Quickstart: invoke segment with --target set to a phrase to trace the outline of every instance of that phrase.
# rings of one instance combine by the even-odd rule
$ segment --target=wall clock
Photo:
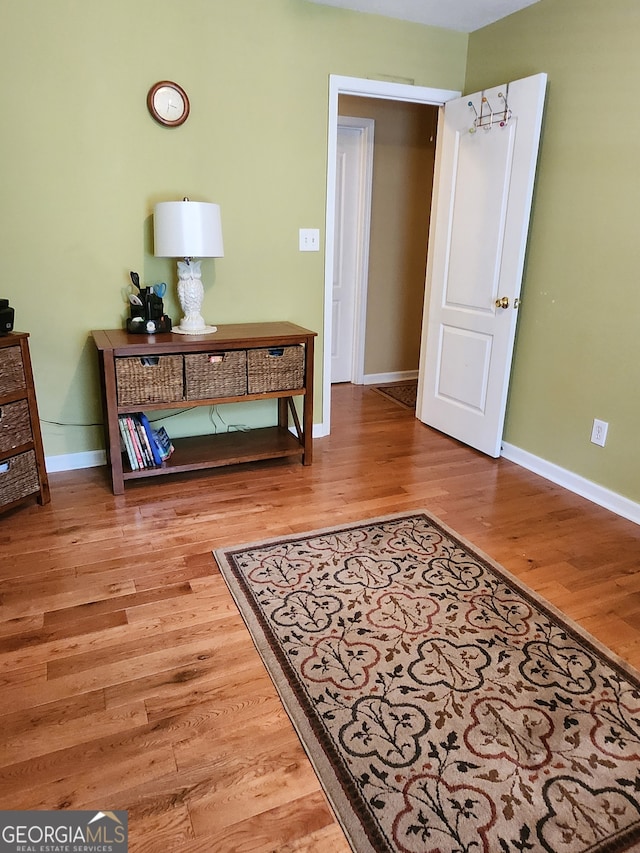
[[[173,81],[160,81],[153,85],[147,94],[147,105],[151,114],[156,121],[165,126],[173,127],[182,125],[186,120],[189,114],[190,108],[189,100],[183,88]]]

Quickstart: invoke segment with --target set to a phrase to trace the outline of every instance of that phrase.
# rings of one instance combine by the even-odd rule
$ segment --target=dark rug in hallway
[[[421,511],[216,551],[216,560],[353,849],[359,853],[514,853],[613,853],[634,848],[640,841],[640,675],[506,571],[436,519]]]
[[[377,386],[372,386],[372,390],[410,409],[415,410],[416,406],[417,392],[417,380],[406,382]]]

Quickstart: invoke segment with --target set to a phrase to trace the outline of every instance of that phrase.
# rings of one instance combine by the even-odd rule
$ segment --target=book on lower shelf
[[[118,421],[121,437],[121,447],[125,452],[132,470],[138,470],[139,466],[136,455],[134,451],[129,430],[126,416],[119,416]]]
[[[169,458],[174,451],[174,447],[164,427],[161,427],[157,430],[153,430],[153,435],[161,457],[163,462],[164,461]]]
[[[165,460],[169,458],[174,449],[173,445],[164,427],[154,430],[144,412],[137,412],[117,416],[121,437],[121,448],[125,452],[132,471],[156,467],[160,467]]]
[[[157,466],[162,464],[163,458],[154,436],[154,431],[146,415],[142,412],[138,414],[138,415],[145,442],[152,460],[151,464]]]

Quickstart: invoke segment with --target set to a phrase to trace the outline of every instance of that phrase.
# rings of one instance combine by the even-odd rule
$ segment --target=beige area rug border
[[[519,594],[559,622],[608,664],[616,666],[630,678],[640,681],[640,672],[590,634],[575,621],[529,587],[519,578],[432,513],[424,509],[412,509],[397,513],[313,529],[298,533],[284,534],[214,550],[215,561],[247,627],[252,641],[262,660],[335,814],[353,849],[360,853],[377,853],[362,829],[362,824],[355,813],[348,795],[344,792],[330,760],[326,756],[322,741],[300,707],[296,692],[291,686],[284,670],[285,658],[281,662],[269,640],[270,631],[255,614],[241,587],[236,583],[225,555],[284,542],[293,542],[331,533],[337,533],[394,520],[413,517],[417,515],[426,516],[430,523],[467,550],[494,572],[518,590]],[[335,763],[340,762],[340,755],[334,755]]]

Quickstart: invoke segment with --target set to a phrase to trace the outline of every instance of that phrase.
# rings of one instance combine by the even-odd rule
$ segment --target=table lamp
[[[196,335],[217,332],[217,327],[206,324],[201,314],[204,291],[201,279],[200,261],[193,258],[224,257],[220,210],[219,204],[195,202],[186,198],[181,201],[161,202],[154,206],[154,256],[159,257],[184,258],[178,264],[178,295],[183,314],[179,325],[172,328],[175,333]]]

